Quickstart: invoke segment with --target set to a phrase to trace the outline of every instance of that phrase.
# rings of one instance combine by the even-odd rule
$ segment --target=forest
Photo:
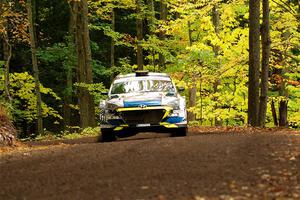
[[[186,88],[184,93],[188,103],[188,119],[190,125],[201,126],[226,126],[281,127],[300,128],[300,0],[294,0],[169,0],[0,0],[0,112],[6,112],[18,131],[18,138],[33,138],[48,133],[59,135],[67,131],[71,132],[98,126],[99,100],[107,98],[100,93],[107,91],[115,75],[129,73],[138,70],[169,73],[177,86]]]

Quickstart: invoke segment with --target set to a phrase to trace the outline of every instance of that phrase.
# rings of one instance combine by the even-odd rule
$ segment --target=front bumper
[[[154,131],[157,132],[168,132],[172,129],[176,129],[184,127],[187,127],[187,122],[185,116],[174,115],[173,108],[166,106],[155,106],[151,107],[120,108],[115,111],[117,112],[110,116],[107,116],[107,119],[103,120],[101,124],[101,129],[109,129],[115,131],[123,131],[128,130],[140,132]]]

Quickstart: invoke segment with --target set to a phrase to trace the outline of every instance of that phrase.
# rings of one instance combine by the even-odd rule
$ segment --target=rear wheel
[[[177,129],[173,132],[172,137],[183,137],[187,135],[187,127],[181,127]]]
[[[101,135],[99,139],[100,142],[111,142],[116,140],[116,136],[113,131],[112,129],[101,129]]]

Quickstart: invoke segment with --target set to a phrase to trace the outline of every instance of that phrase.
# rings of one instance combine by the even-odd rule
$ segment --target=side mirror
[[[183,87],[179,87],[178,90],[180,92],[184,92],[185,90],[185,88]]]
[[[101,95],[108,95],[108,92],[101,92]]]

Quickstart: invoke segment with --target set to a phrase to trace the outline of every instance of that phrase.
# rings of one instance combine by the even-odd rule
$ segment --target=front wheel
[[[99,137],[99,141],[102,142],[111,142],[116,140],[116,136],[113,131],[114,130],[108,129],[101,129],[101,136]]]
[[[172,137],[185,137],[187,134],[187,127],[181,127],[177,129],[173,132]]]

